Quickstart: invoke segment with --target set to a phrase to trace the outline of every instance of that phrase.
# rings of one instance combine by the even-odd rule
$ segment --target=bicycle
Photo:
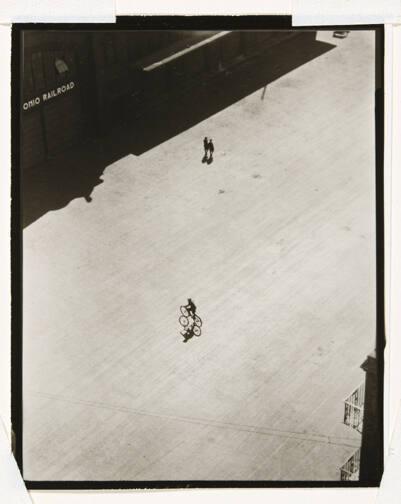
[[[187,306],[182,306],[181,305],[180,310],[182,314],[179,319],[180,324],[185,327],[189,324],[189,319],[192,318],[196,326],[201,327],[203,323],[202,320],[196,313],[194,314],[187,309]]]
[[[185,330],[180,332],[182,336],[186,337],[188,335],[192,332],[192,335],[189,337],[195,336],[199,337],[201,334],[201,327],[203,323],[201,318],[195,313],[194,313],[188,309],[189,307],[188,305],[184,305],[180,307],[181,315],[178,320],[180,324]]]

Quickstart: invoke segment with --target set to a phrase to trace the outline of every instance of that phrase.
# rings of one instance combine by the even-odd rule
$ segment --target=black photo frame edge
[[[18,466],[23,476],[23,403],[22,374],[23,338],[22,303],[23,299],[21,201],[20,192],[21,176],[19,168],[19,142],[20,126],[19,117],[20,95],[20,33],[24,30],[71,30],[82,31],[86,30],[169,29],[205,29],[232,30],[236,29],[251,30],[263,29],[320,30],[324,31],[345,30],[375,30],[375,78],[376,82],[375,103],[375,117],[376,165],[375,169],[376,225],[376,343],[378,374],[378,410],[380,455],[378,462],[380,478],[363,482],[319,481],[222,481],[218,480],[164,481],[32,481],[23,479],[28,490],[83,490],[162,489],[241,488],[346,488],[379,487],[383,468],[384,351],[385,341],[384,226],[384,39],[384,25],[292,26],[292,16],[173,16],[131,16],[117,17],[116,23],[106,24],[82,24],[78,23],[54,24],[30,23],[12,24],[11,84],[11,279],[11,404],[12,450]]]

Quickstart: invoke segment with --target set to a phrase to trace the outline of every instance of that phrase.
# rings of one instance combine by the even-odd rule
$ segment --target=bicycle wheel
[[[187,326],[189,322],[187,317],[184,316],[180,316],[179,319],[179,323],[184,327],[186,327]]]
[[[181,306],[180,309],[181,312],[184,317],[188,317],[189,315],[189,313],[185,306]]]
[[[199,336],[201,335],[201,331],[200,327],[196,326],[195,326],[193,330],[193,332],[195,336]]]
[[[196,315],[195,314],[194,321],[195,325],[199,327],[203,326],[202,325],[202,321],[200,317]]]

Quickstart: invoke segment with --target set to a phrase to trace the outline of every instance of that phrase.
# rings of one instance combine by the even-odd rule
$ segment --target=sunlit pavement
[[[179,135],[138,156],[130,155],[109,166],[91,195],[92,202],[76,199],[63,209],[48,213],[24,230],[24,478],[34,480],[339,480],[339,468],[360,445],[360,434],[343,425],[343,400],[365,379],[360,366],[375,342],[374,127],[374,33],[352,32],[347,39],[330,39],[337,47]],[[183,343],[178,320],[179,308],[191,296],[204,323],[201,336]],[[216,148],[213,164],[202,163],[204,136],[212,136]]]

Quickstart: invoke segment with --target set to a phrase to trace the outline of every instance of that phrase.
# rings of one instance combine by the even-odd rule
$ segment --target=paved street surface
[[[318,35],[338,46],[184,132],[138,156],[131,154],[108,166],[91,195],[91,203],[79,197],[60,210],[49,212],[24,230],[24,478],[36,480],[339,480],[339,468],[360,445],[360,434],[343,425],[343,401],[363,380],[362,362],[375,345],[374,126],[374,33],[353,32],[344,40],[332,38],[331,32]],[[179,307],[191,296],[203,320],[202,335],[183,344],[178,321]],[[216,149],[213,164],[202,164],[204,136],[212,136]]]

